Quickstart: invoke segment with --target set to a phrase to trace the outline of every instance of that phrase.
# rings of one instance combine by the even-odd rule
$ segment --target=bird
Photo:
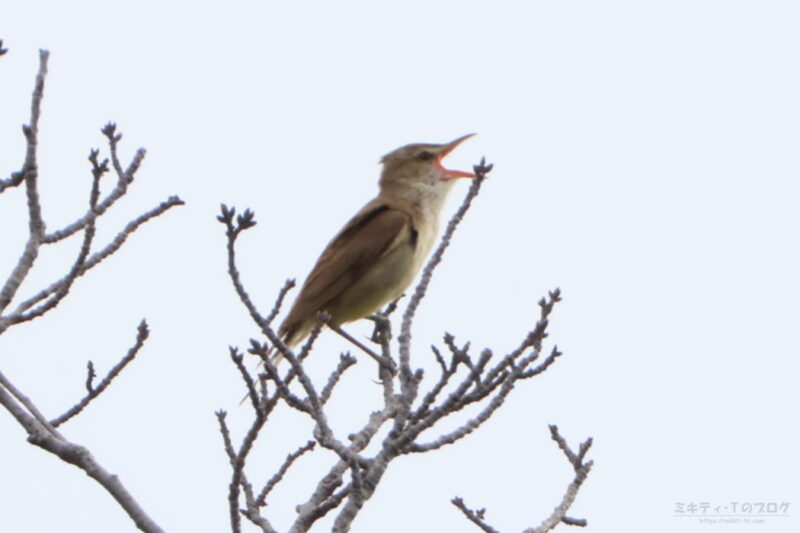
[[[475,178],[472,172],[445,169],[441,161],[464,141],[476,134],[471,133],[444,144],[407,144],[385,155],[380,161],[383,166],[377,196],[361,208],[328,243],[305,280],[293,304],[278,330],[279,337],[291,349],[306,338],[318,323],[320,311],[327,314],[329,324],[337,326],[369,316],[388,303],[400,297],[416,277],[434,245],[439,229],[439,218],[448,195],[458,178]],[[280,351],[275,351],[271,359],[277,364],[281,358]]]

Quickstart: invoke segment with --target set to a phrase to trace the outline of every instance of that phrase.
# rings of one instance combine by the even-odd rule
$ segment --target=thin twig
[[[229,430],[226,421],[227,412],[223,410],[214,412],[217,417],[224,444],[224,448],[232,464],[234,463],[236,455],[231,439]]]
[[[229,507],[229,514],[233,533],[239,533],[241,530],[241,519],[238,512],[239,504],[239,487],[240,471],[237,462],[237,454],[233,447],[226,421],[226,412],[222,410],[216,412],[217,417],[224,443],[224,447],[231,463],[235,479],[229,483],[229,491],[228,495]]]
[[[246,385],[248,393],[246,397],[250,399],[255,411],[261,410],[259,394],[256,390],[255,382],[244,364],[242,356],[235,347],[229,347],[229,356],[239,371]]]
[[[356,359],[348,354],[341,354],[339,363],[334,371],[330,375],[326,384],[323,388],[320,394],[320,400],[323,405],[327,403],[335,387],[343,374],[347,369],[356,364]]]
[[[102,215],[118,200],[126,194],[129,181],[126,176],[123,174],[118,176],[117,184],[102,201],[98,202],[94,210],[89,210],[80,218],[65,227],[44,236],[42,240],[42,244],[50,244],[58,242],[70,236],[84,228],[92,218],[98,217]],[[93,149],[90,153],[89,159],[93,166],[94,174],[101,170],[104,174],[108,169],[106,159],[102,162],[97,162],[98,151]],[[138,168],[145,155],[145,150],[141,147],[137,151],[132,161],[138,161],[135,168]],[[108,125],[102,129],[105,135]],[[116,153],[116,143],[114,143],[114,153]]]
[[[448,368],[436,347],[432,345],[432,349],[440,365],[442,371],[439,379],[429,391],[424,396],[419,407],[411,415],[410,420],[412,423],[417,421],[430,412],[430,409],[443,389],[447,386],[452,376],[454,376],[458,367],[458,362],[454,361]]]
[[[557,426],[549,425],[551,436],[568,459],[574,468],[575,476],[567,488],[560,504],[556,506],[550,516],[543,521],[538,527],[525,529],[522,533],[545,533],[553,529],[560,523],[582,527],[587,525],[587,520],[568,517],[566,514],[573,503],[582,484],[586,479],[593,465],[593,461],[582,462],[584,457],[592,443],[592,439],[588,438],[585,442],[581,444],[579,453],[573,452],[559,432]]]
[[[133,233],[144,223],[160,215],[175,206],[184,205],[184,201],[176,196],[172,196],[160,204],[131,221],[103,249],[94,253],[77,272],[75,278],[79,277],[117,251],[122,246],[129,236]],[[35,317],[31,314],[24,315],[23,312],[47,297],[61,290],[66,280],[62,278],[30,298],[19,304],[11,316],[15,317],[13,323],[23,322]]]
[[[338,326],[331,323],[331,317],[324,313],[319,313],[318,318],[332,330],[360,349],[374,360],[381,366],[386,368],[392,374],[396,374],[396,370],[394,363],[391,359],[386,359],[380,355],[379,355]]]
[[[266,499],[269,494],[274,488],[283,478],[286,473],[296,460],[304,454],[314,449],[316,443],[313,441],[308,441],[306,444],[291,454],[288,454],[284,462],[276,473],[270,479],[265,485],[255,501],[257,506],[261,506],[265,505]]]
[[[0,291],[0,313],[6,309],[29,272],[37,258],[41,240],[45,229],[42,217],[37,185],[38,174],[37,161],[38,127],[49,55],[46,50],[40,50],[40,62],[32,98],[30,121],[28,125],[23,126],[23,132],[26,138],[26,155],[20,175],[25,184],[29,217],[29,236],[23,252],[11,274]],[[0,323],[0,333],[7,327]]]
[[[236,533],[240,531],[240,521],[238,511],[239,489],[240,485],[245,479],[244,468],[246,460],[261,430],[268,417],[257,411],[254,422],[246,434],[238,451],[233,462],[233,471],[231,481],[229,487],[229,499],[232,530]]]
[[[256,225],[252,211],[247,210],[235,219],[235,208],[229,208],[222,203],[220,215],[216,218],[226,226],[228,265],[228,274],[240,299],[248,310],[255,323],[262,329],[269,329],[269,317],[274,318],[286,292],[294,286],[294,280],[287,280],[276,301],[274,316],[271,312],[268,318],[263,317],[258,310],[241,282],[241,277],[236,264],[235,244],[239,235],[244,231]]]
[[[84,232],[84,238],[78,254],[72,266],[66,275],[60,280],[58,290],[53,293],[52,298],[32,311],[23,315],[18,315],[10,318],[11,324],[27,321],[42,315],[56,307],[66,296],[69,292],[74,282],[84,268],[86,263],[96,231],[94,209],[96,208],[97,199],[99,194],[99,174],[94,175],[90,193],[89,208],[93,215],[87,223]]]
[[[290,406],[304,413],[310,413],[311,409],[307,402],[299,398],[298,396],[291,392],[288,386],[288,377],[285,379],[281,378],[277,369],[273,363],[268,359],[269,353],[268,348],[251,338],[251,348],[247,351],[261,357],[267,379],[271,380],[274,384],[276,388],[276,393]]]
[[[480,528],[486,533],[500,533],[490,526],[483,520],[485,513],[485,509],[474,511],[468,508],[461,497],[454,497],[451,501],[468,519]]]
[[[551,436],[557,443],[575,469],[575,477],[566,490],[561,502],[553,511],[550,516],[537,527],[524,529],[523,533],[545,533],[553,529],[560,523],[582,527],[587,525],[587,520],[565,516],[573,502],[581,485],[585,480],[592,466],[592,461],[582,462],[583,457],[591,445],[592,439],[590,438],[581,445],[581,451],[577,454],[572,451],[558,431],[556,425],[550,425]],[[456,497],[451,502],[472,522],[487,533],[499,533],[485,521],[485,509],[474,511],[468,508],[460,497]]]
[[[94,387],[93,382],[96,374],[93,363],[90,359],[87,363],[87,377],[85,383],[86,390],[90,393],[93,391]]]
[[[136,356],[146,340],[149,334],[148,326],[145,320],[142,320],[139,325],[135,344],[129,349],[127,353],[108,373],[98,386],[90,389],[87,395],[63,414],[50,421],[53,427],[58,427],[65,422],[79,413],[93,400],[106,390],[111,383]],[[87,381],[87,388],[90,386]]]

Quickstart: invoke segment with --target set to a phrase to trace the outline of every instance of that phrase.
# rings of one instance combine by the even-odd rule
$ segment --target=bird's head
[[[407,187],[405,186],[440,189],[449,189],[452,181],[458,178],[475,178],[474,174],[470,172],[446,169],[441,161],[461,143],[476,134],[469,134],[458,138],[446,144],[410,144],[397,149],[384,156],[381,161],[384,167],[380,182],[381,188]]]

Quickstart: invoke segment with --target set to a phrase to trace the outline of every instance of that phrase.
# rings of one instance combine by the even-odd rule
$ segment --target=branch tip
[[[148,338],[150,333],[148,323],[147,325],[146,319],[142,319],[137,329],[138,330],[137,341],[142,342]]]
[[[117,127],[116,123],[108,122],[101,130],[102,134],[108,138],[109,142],[113,145],[117,144],[121,140],[122,136],[121,134],[116,134],[116,129]]]

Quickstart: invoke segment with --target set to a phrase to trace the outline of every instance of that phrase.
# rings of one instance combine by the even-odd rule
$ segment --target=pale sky
[[[228,345],[244,347],[257,333],[226,276],[224,230],[216,220],[220,203],[254,209],[258,223],[239,242],[241,276],[264,312],[287,277],[303,279],[327,240],[376,191],[380,156],[408,142],[446,142],[467,133],[478,132],[448,159],[449,168],[468,169],[483,156],[496,166],[454,240],[417,318],[415,364],[433,373],[436,366],[427,347],[445,332],[504,354],[535,323],[538,299],[557,286],[565,298],[552,315],[550,340],[565,353],[547,373],[517,389],[494,419],[457,445],[395,462],[354,525],[354,532],[476,531],[449,502],[460,495],[504,533],[536,526],[559,501],[573,474],[546,429],[555,422],[573,446],[592,435],[594,467],[570,513],[598,532],[798,531],[797,386],[800,258],[797,253],[800,123],[800,5],[791,1],[683,0],[655,1],[153,2],[118,4],[106,2],[24,2],[3,10],[0,35],[10,52],[0,59],[0,177],[19,169],[25,153],[20,127],[27,119],[40,47],[51,51],[40,134],[40,186],[48,228],[55,229],[82,214],[90,185],[88,150],[104,146],[100,127],[117,122],[126,159],[141,145],[149,152],[129,195],[100,221],[98,244],[112,237],[130,219],[176,193],[188,203],[141,228],[119,253],[75,284],[71,295],[50,315],[0,336],[0,369],[52,417],[81,397],[87,358],[103,373],[132,345],[139,320],[146,316],[152,334],[139,356],[105,395],[63,428],[67,437],[90,448],[166,531],[228,531],[227,485],[231,476],[213,411],[226,408],[237,442],[251,414],[237,405],[245,389],[228,357]],[[0,415],[0,513],[3,531],[134,532],[134,526],[103,489],[79,471],[26,442],[24,432],[5,410]],[[361,356],[330,416],[343,436],[364,422],[380,393],[372,364]],[[251,461],[251,478],[267,479],[285,455],[310,438],[308,421],[289,414],[276,418]],[[22,189],[0,194],[0,280],[12,269],[27,235]],[[266,513],[276,526],[283,529],[331,456],[321,452],[299,464]],[[728,507],[733,503],[789,503],[788,516],[740,517],[738,523],[710,524],[675,514],[679,503]],[[74,241],[43,253],[21,296],[29,295],[64,271],[79,245]],[[346,343],[326,332],[310,365],[312,374],[325,376]],[[449,201],[449,215],[467,190],[461,183]],[[361,336],[370,325],[355,322],[347,330]]]

